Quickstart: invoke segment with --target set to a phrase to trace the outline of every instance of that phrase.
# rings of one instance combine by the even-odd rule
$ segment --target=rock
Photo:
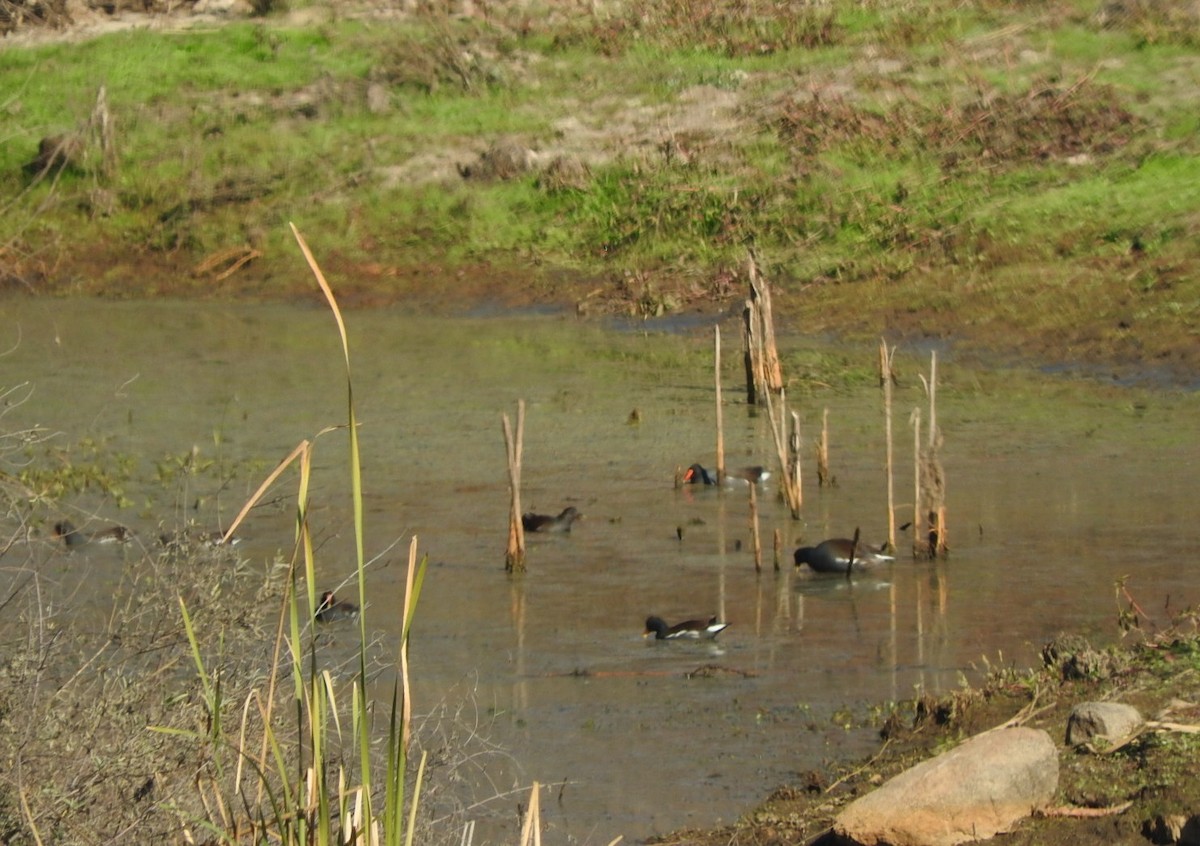
[[[1032,812],[1048,806],[1058,786],[1058,763],[1056,747],[1047,732],[1023,727],[984,733],[941,755],[917,765],[894,778],[875,791],[849,804],[835,820],[834,833],[867,846],[947,846],[990,837],[1008,830]]]
[[[1140,712],[1132,706],[1123,703],[1103,702],[1084,702],[1075,706],[1068,719],[1066,741],[1070,745],[1078,745],[1099,738],[1111,745],[1127,738],[1143,725],[1144,719]]]

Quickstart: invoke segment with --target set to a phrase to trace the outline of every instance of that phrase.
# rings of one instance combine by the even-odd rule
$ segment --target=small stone
[[[1066,742],[1073,746],[1100,739],[1111,745],[1128,738],[1144,724],[1144,718],[1135,707],[1123,703],[1101,702],[1084,702],[1074,707],[1068,720]]]

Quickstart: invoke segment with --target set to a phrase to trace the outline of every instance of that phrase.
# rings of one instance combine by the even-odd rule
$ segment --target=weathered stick
[[[921,544],[923,536],[921,469],[922,465],[921,456],[921,413],[919,408],[914,408],[910,420],[914,435],[913,463],[914,481],[912,531],[912,552],[914,559],[921,556]]]
[[[782,557],[782,534],[780,529],[776,528],[773,533],[773,564],[775,572],[781,571]]]
[[[510,489],[510,514],[508,538],[505,560],[505,570],[510,573],[526,571],[524,533],[521,517],[520,489],[525,404],[523,399],[518,401],[517,425],[515,439],[508,415],[503,412],[502,420],[505,439]]]
[[[936,381],[937,377],[936,354],[935,350],[931,355],[930,378],[925,384],[929,399],[928,445],[923,463],[923,492],[925,496],[929,523],[928,530],[928,556],[933,557],[945,555],[948,549],[947,537],[945,493],[945,473],[939,457],[942,435],[936,424]]]
[[[783,387],[783,378],[774,335],[773,316],[770,287],[766,280],[759,275],[757,256],[751,250],[748,260],[748,271],[751,287],[752,300],[756,303],[757,310],[760,317],[760,336],[761,370],[764,388],[771,393],[779,393]]]
[[[777,420],[770,392],[765,395],[768,409],[767,417],[770,424],[775,445],[778,463],[781,473],[780,494],[788,505],[794,519],[799,519],[801,507],[798,488],[791,482],[791,464],[789,460],[787,437],[783,427],[786,408],[786,395],[781,390],[779,399],[780,405],[780,413]]]
[[[827,407],[823,409],[821,435],[817,449],[817,474],[819,487],[824,487],[828,484],[832,484],[829,466],[829,436],[828,421],[829,411]]]
[[[894,347],[889,350],[886,340],[881,339],[879,351],[879,375],[883,396],[885,426],[886,464],[885,468],[887,489],[888,551],[894,553],[896,528],[895,509],[893,461],[892,405],[892,387],[894,379],[893,371]]]
[[[759,393],[759,381],[756,367],[757,357],[754,351],[758,336],[758,332],[755,326],[755,313],[752,300],[746,299],[743,310],[743,363],[746,383],[747,405],[752,407],[757,404]]]
[[[720,329],[718,325],[714,329],[714,352],[715,364],[714,368],[716,409],[716,467],[717,481],[720,486],[724,483],[725,471],[724,443],[723,434],[723,408],[721,378],[721,340]]]
[[[790,444],[792,464],[792,473],[786,481],[793,487],[793,498],[797,503],[798,507],[802,505],[801,451],[802,445],[800,423],[800,418],[797,412],[791,411],[792,425]]]
[[[756,573],[762,573],[762,550],[756,492],[757,484],[752,480],[748,486],[749,494],[750,527],[751,529],[754,560]]]

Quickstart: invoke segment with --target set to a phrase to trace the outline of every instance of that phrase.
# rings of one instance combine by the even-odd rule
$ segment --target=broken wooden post
[[[515,439],[508,415],[502,414],[503,431],[505,436],[510,492],[510,514],[507,549],[505,559],[505,570],[510,573],[526,571],[524,533],[521,517],[520,489],[521,466],[523,447],[523,433],[525,410],[524,400],[519,400]]]
[[[748,273],[750,292],[743,311],[744,327],[744,356],[747,384],[747,403],[752,405],[766,401],[769,393],[779,393],[783,387],[783,378],[774,336],[773,317],[769,284],[760,276],[756,257],[752,250],[748,258]]]

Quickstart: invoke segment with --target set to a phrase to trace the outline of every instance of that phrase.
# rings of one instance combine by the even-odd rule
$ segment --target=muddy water
[[[793,522],[771,495],[760,498],[766,569],[754,571],[746,493],[673,488],[674,469],[713,457],[711,373],[679,364],[711,343],[705,335],[599,330],[564,318],[416,320],[400,311],[349,314],[367,501],[368,554],[383,553],[370,572],[370,622],[386,640],[395,636],[405,546],[414,532],[431,563],[412,645],[416,710],[471,753],[453,789],[457,803],[501,797],[469,811],[481,821],[475,842],[512,841],[519,789],[535,779],[553,787],[542,799],[550,842],[601,843],[729,820],[797,773],[874,748],[874,729],[860,727],[871,703],[951,688],[985,662],[1029,666],[1045,640],[1064,628],[1114,638],[1118,577],[1158,621],[1200,598],[1193,568],[1198,464],[1196,396],[1101,393],[1084,400],[1055,381],[1001,404],[1002,380],[945,367],[939,419],[945,431],[954,555],[939,564],[902,562],[871,579],[806,579],[786,564],[796,543],[854,531],[882,540],[885,527],[882,426],[876,390],[820,390],[801,407],[809,431],[830,408],[836,488],[819,491],[809,466],[804,522]],[[4,419],[10,429],[40,422],[73,443],[91,436],[140,459],[147,476],[154,460],[192,450],[233,469],[254,458],[274,463],[300,441],[345,420],[342,363],[331,316],[322,308],[17,300],[5,302],[3,385],[29,380],[33,394]],[[527,401],[523,500],[526,508],[551,513],[573,504],[586,515],[568,537],[529,537],[529,574],[511,579],[502,572],[507,493],[500,413],[514,414],[518,397]],[[344,432],[320,435],[314,508],[323,583],[333,585],[352,574]],[[132,491],[139,507],[120,512],[99,500],[72,503],[152,534],[159,520],[177,520],[177,504],[200,502],[206,520],[227,520],[262,476],[242,471],[224,486],[200,477],[178,492]],[[771,454],[768,424],[741,406],[735,363],[725,376],[728,463],[765,462]],[[719,614],[732,624],[716,643],[655,643],[639,636],[649,612],[669,618]],[[246,527],[246,555],[266,560],[291,543],[287,504],[255,512]],[[920,396],[911,372],[897,395],[897,501],[909,505],[911,434],[904,420]],[[88,590],[101,605],[111,569],[95,553],[87,560]],[[780,530],[786,565],[777,574],[771,564],[771,535]],[[710,664],[722,671],[690,680],[684,674]],[[872,349],[839,351],[869,364]]]

